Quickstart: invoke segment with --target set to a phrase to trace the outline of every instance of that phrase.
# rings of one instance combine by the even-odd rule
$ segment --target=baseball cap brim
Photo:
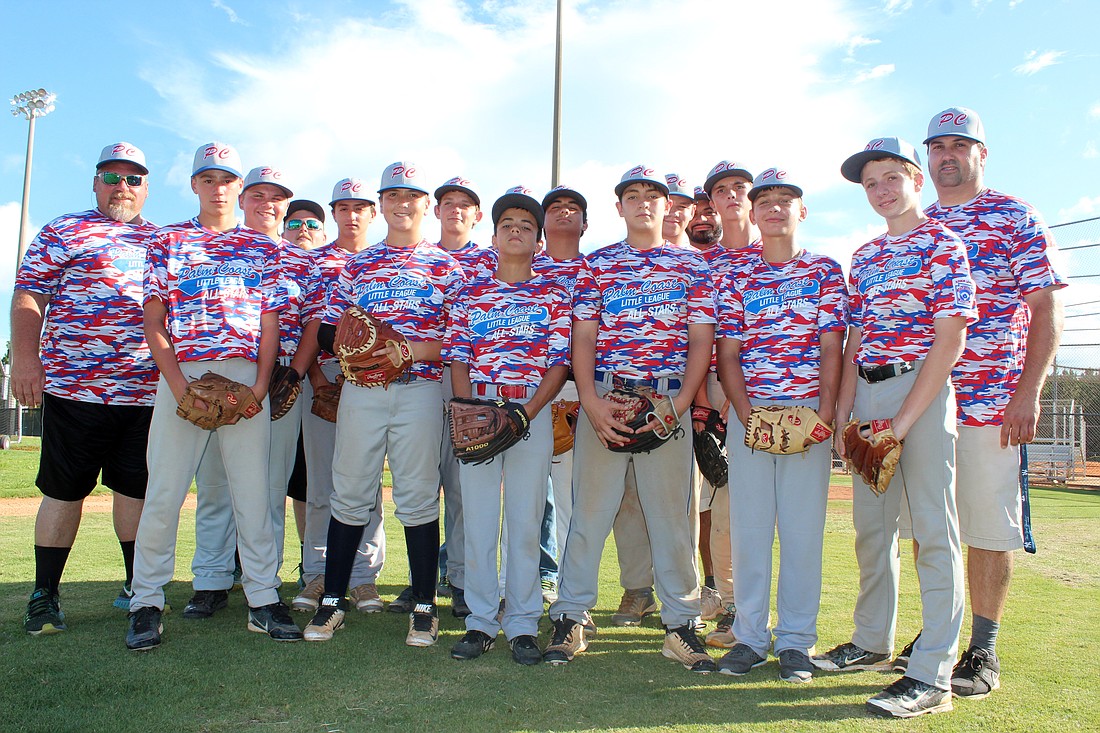
[[[461,185],[449,184],[451,185],[443,185],[437,188],[434,192],[434,198],[438,203],[448,192],[457,191],[467,194],[473,200],[476,205],[481,206],[481,202],[480,198],[476,192],[469,188]]]
[[[299,211],[307,211],[323,223],[325,222],[325,214],[323,208],[316,202],[309,200],[300,199],[292,201],[289,205],[286,216],[284,217],[284,221],[288,220],[295,213]]]
[[[747,196],[750,201],[754,201],[760,194],[766,190],[774,188],[787,188],[796,192],[797,197],[803,198],[803,191],[799,186],[788,183],[779,182],[777,183],[772,183],[751,189],[748,193]]]
[[[884,158],[892,158],[912,163],[906,156],[879,149],[881,150],[866,150],[858,152],[845,160],[841,167],[842,177],[856,184],[862,183],[861,174],[863,169],[867,162]]]
[[[663,195],[667,197],[669,194],[669,190],[667,183],[652,178],[642,177],[638,177],[621,181],[615,188],[615,195],[620,198],[627,187],[636,183],[644,183],[649,184],[662,191]]]
[[[712,175],[707,178],[703,186],[704,191],[710,196],[714,187],[718,181],[728,177],[741,177],[751,183],[753,180],[753,176],[748,170],[740,168],[728,168]]]
[[[517,208],[527,211],[533,215],[539,228],[543,229],[545,217],[544,211],[535,198],[522,194],[504,194],[493,204],[492,217],[495,228],[504,212],[510,208]]]
[[[207,171],[216,170],[227,172],[239,178],[243,179],[241,172],[228,166],[212,165],[200,167],[192,173],[192,178],[195,176]]]
[[[552,203],[560,198],[567,197],[574,199],[580,206],[582,210],[586,212],[588,207],[588,203],[584,196],[572,189],[560,188],[551,191],[546,194],[542,201],[542,206],[544,210]]]
[[[95,166],[97,171],[106,165],[113,163],[125,163],[133,166],[140,170],[143,175],[149,175],[149,169],[145,166],[133,160],[121,158],[114,159],[110,159],[101,161]]]

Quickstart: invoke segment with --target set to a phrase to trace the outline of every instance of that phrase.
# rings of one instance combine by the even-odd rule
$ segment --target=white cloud
[[[1096,142],[1091,140],[1086,142],[1085,148],[1083,152],[1083,157],[1086,159],[1094,159],[1100,156],[1100,151],[1097,147]]]
[[[1058,221],[1063,222],[1072,221],[1078,219],[1091,217],[1100,213],[1100,196],[1094,197],[1082,197],[1074,204],[1067,208],[1060,209],[1058,215]]]
[[[234,9],[223,2],[223,0],[211,0],[211,4],[213,8],[224,11],[231,23],[243,25],[247,26],[248,24],[240,18]]]
[[[1032,75],[1048,67],[1059,63],[1059,59],[1066,53],[1062,51],[1045,51],[1041,53],[1033,50],[1028,52],[1025,56],[1024,62],[1018,65],[1013,69],[1016,73],[1024,75]]]
[[[1100,119],[1100,102],[1095,102],[1089,109],[1089,116],[1094,119]]]
[[[884,11],[888,14],[895,15],[906,12],[912,8],[912,0],[885,0],[883,7]]]
[[[852,57],[857,50],[864,47],[880,44],[881,40],[869,38],[858,34],[849,40],[847,47],[847,57]]]
[[[895,64],[881,64],[857,74],[854,80],[858,83],[881,78],[891,75],[895,70]]]

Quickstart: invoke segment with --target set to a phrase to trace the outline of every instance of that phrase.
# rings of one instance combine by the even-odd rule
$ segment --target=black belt
[[[912,371],[915,369],[915,362],[898,362],[890,364],[867,368],[868,367],[858,366],[858,372],[860,377],[870,384],[881,382],[894,377],[899,376]]]
[[[662,393],[668,391],[681,389],[682,380],[675,377],[660,377],[652,379],[647,379],[624,377],[612,373],[596,371],[595,375],[596,381],[612,388],[635,387],[647,387]]]

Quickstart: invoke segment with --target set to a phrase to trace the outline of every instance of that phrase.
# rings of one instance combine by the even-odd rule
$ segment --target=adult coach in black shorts
[[[59,583],[81,519],[83,502],[100,480],[114,492],[114,525],[122,550],[127,578],[114,606],[128,610],[136,530],[147,486],[146,446],[157,372],[144,337],[141,300],[146,243],[157,229],[140,215],[149,190],[144,153],[125,141],[103,148],[93,181],[96,209],[62,216],[49,223],[35,238],[19,268],[12,303],[13,393],[23,406],[43,408],[42,450],[36,484],[43,494],[35,525],[35,582],[24,621],[24,630],[33,635],[58,633],[66,629],[59,601]]]

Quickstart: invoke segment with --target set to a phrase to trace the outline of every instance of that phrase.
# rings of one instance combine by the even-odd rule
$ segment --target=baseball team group
[[[491,651],[502,632],[515,663],[571,664],[594,640],[600,558],[613,532],[624,593],[611,623],[628,627],[657,612],[666,633],[661,654],[694,672],[743,676],[775,655],[781,680],[804,684],[820,671],[895,670],[902,676],[866,702],[869,713],[900,718],[952,710],[952,697],[983,698],[1001,685],[996,645],[1021,532],[1020,447],[1035,438],[1042,390],[1063,326],[1053,238],[1039,214],[1024,201],[985,186],[986,135],[976,112],[955,106],[931,117],[923,152],[899,137],[880,137],[842,162],[842,177],[861,186],[887,231],[855,250],[847,276],[836,261],[801,247],[797,230],[807,216],[802,186],[781,167],[754,173],[731,159],[715,164],[699,187],[639,164],[614,187],[625,238],[582,255],[589,203],[574,187],[558,186],[540,198],[518,185],[491,204],[491,244],[472,241],[484,214],[477,186],[460,176],[432,188],[411,161],[388,165],[377,189],[357,177],[336,182],[328,207],[294,196],[290,181],[273,165],[245,170],[235,149],[217,141],[197,148],[190,177],[199,213],[163,228],[142,218],[151,174],[142,151],[126,141],[104,147],[93,180],[96,208],[55,218],[37,234],[18,270],[12,306],[13,392],[22,405],[42,408],[41,502],[35,526],[35,579],[23,626],[33,636],[65,631],[58,590],[86,498],[99,482],[108,487],[127,580],[113,605],[128,611],[127,648],[146,651],[162,644],[165,585],[173,579],[180,514],[193,481],[197,487],[193,591],[179,624],[218,613],[238,582],[248,605],[247,628],[278,641],[329,641],[358,611],[408,614],[407,645],[429,647],[439,638],[438,595],[466,627],[450,656],[469,661]],[[833,450],[853,465],[853,518],[859,582],[850,640],[817,653],[824,530]],[[387,550],[383,522],[383,474],[387,468],[408,558],[409,586],[387,605],[376,588]],[[895,655],[901,538],[911,538],[921,601],[921,633]],[[297,586],[289,607],[280,594],[288,495],[301,545]],[[958,655],[966,597],[973,615],[970,641]],[[778,587],[771,599],[773,545],[778,534]],[[937,201],[923,208],[920,194],[930,179]],[[704,435],[719,436],[706,454],[692,446]],[[434,212],[441,241],[422,235]],[[544,604],[552,627],[539,645]],[[301,628],[290,611],[312,615]],[[379,215],[382,237],[367,235]],[[329,217],[339,234],[325,242]]]

